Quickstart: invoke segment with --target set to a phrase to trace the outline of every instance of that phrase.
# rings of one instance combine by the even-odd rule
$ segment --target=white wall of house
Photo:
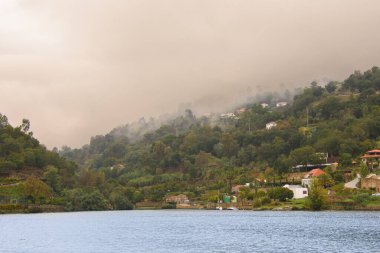
[[[293,194],[293,199],[299,199],[303,198],[308,197],[308,189],[304,187],[297,185],[285,185],[282,187],[292,190]]]
[[[266,124],[266,129],[269,130],[277,126],[277,123],[275,122],[270,122]]]
[[[312,178],[305,178],[301,180],[301,185],[306,187],[310,187],[312,183]]]

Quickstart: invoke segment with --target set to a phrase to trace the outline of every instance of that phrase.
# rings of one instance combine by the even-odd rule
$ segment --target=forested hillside
[[[54,152],[48,151],[45,147],[41,145],[37,139],[33,138],[33,133],[29,131],[30,123],[25,118],[20,126],[13,127],[9,124],[6,116],[0,114],[0,204],[5,204],[12,203],[17,204],[11,208],[19,208],[18,204],[25,203],[48,203],[55,198],[52,197],[61,195],[63,189],[72,188],[76,183],[76,179],[75,174],[77,170],[77,166],[73,162],[69,162]]]
[[[221,119],[218,124],[211,124],[208,117],[196,118],[189,110],[185,115],[163,125],[158,130],[144,134],[140,140],[131,142],[126,136],[109,134],[92,138],[90,144],[75,150],[65,149],[60,152],[63,156],[80,164],[85,171],[80,175],[85,178],[100,177],[104,180],[97,186],[106,197],[115,189],[128,192],[128,198],[133,203],[143,200],[160,201],[169,193],[185,193],[193,199],[203,199],[210,191],[217,190],[229,193],[231,185],[251,182],[260,178],[264,179],[280,177],[297,165],[315,164],[322,163],[320,153],[328,154],[330,160],[338,161],[341,168],[352,165],[352,161],[368,150],[379,147],[380,121],[380,70],[376,66],[364,73],[356,72],[342,82],[330,82],[324,88],[314,83],[307,87],[286,106],[277,107],[273,101],[260,101],[270,105],[264,108],[258,103],[249,105],[234,118]],[[265,128],[268,122],[276,122],[277,126],[269,130]]]
[[[62,148],[59,153],[49,151],[36,140],[29,131],[29,121],[25,119],[19,127],[10,126],[5,115],[0,116],[0,201],[8,203],[15,199],[15,203],[56,204],[64,206],[66,210],[130,209],[139,201],[161,202],[166,196],[178,193],[185,193],[191,200],[202,201],[216,201],[217,192],[229,193],[233,185],[255,182],[274,182],[285,177],[287,173],[300,170],[303,165],[324,163],[322,154],[328,154],[328,159],[339,162],[340,170],[329,174],[330,182],[343,182],[343,171],[368,150],[380,147],[380,70],[376,66],[364,73],[356,72],[342,82],[331,82],[323,87],[313,83],[307,87],[292,100],[280,105],[273,98],[246,105],[232,114],[196,116],[188,109],[182,116],[169,120],[159,127],[143,120],[132,126],[120,127],[107,134],[93,137],[89,144],[79,149]],[[266,125],[271,122],[275,124],[270,127]]]

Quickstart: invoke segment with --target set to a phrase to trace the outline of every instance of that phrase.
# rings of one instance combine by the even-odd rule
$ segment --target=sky
[[[89,142],[91,136],[108,133],[112,128],[138,119],[177,111],[181,104],[199,105],[206,111],[215,111],[233,103],[244,94],[304,86],[315,80],[342,80],[355,70],[365,71],[375,65],[380,66],[380,0],[323,0],[315,1],[293,0],[167,0],[0,0],[0,113],[5,114],[12,125],[20,125],[23,118],[29,119],[34,136],[49,148],[65,145],[79,147]]]

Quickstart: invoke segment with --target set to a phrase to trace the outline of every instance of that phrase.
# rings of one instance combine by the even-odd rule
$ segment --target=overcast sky
[[[23,117],[29,119],[34,136],[49,147],[68,145],[77,148],[88,142],[91,136],[106,133],[114,127],[137,119],[143,116],[152,116],[175,111],[180,103],[195,103],[204,105],[207,109],[207,104],[224,104],[251,87],[252,92],[270,87],[298,87],[323,78],[342,80],[355,70],[365,70],[375,65],[380,65],[380,0],[327,0],[323,1],[263,0],[98,0],[0,0],[0,113],[7,115],[12,125],[19,125]]]

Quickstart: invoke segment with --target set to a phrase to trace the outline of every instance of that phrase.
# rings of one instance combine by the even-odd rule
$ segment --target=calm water
[[[167,210],[163,211],[126,211],[34,214],[0,215],[0,252],[82,252],[214,252],[346,252],[380,252],[380,212],[263,212],[241,211],[192,211]]]

